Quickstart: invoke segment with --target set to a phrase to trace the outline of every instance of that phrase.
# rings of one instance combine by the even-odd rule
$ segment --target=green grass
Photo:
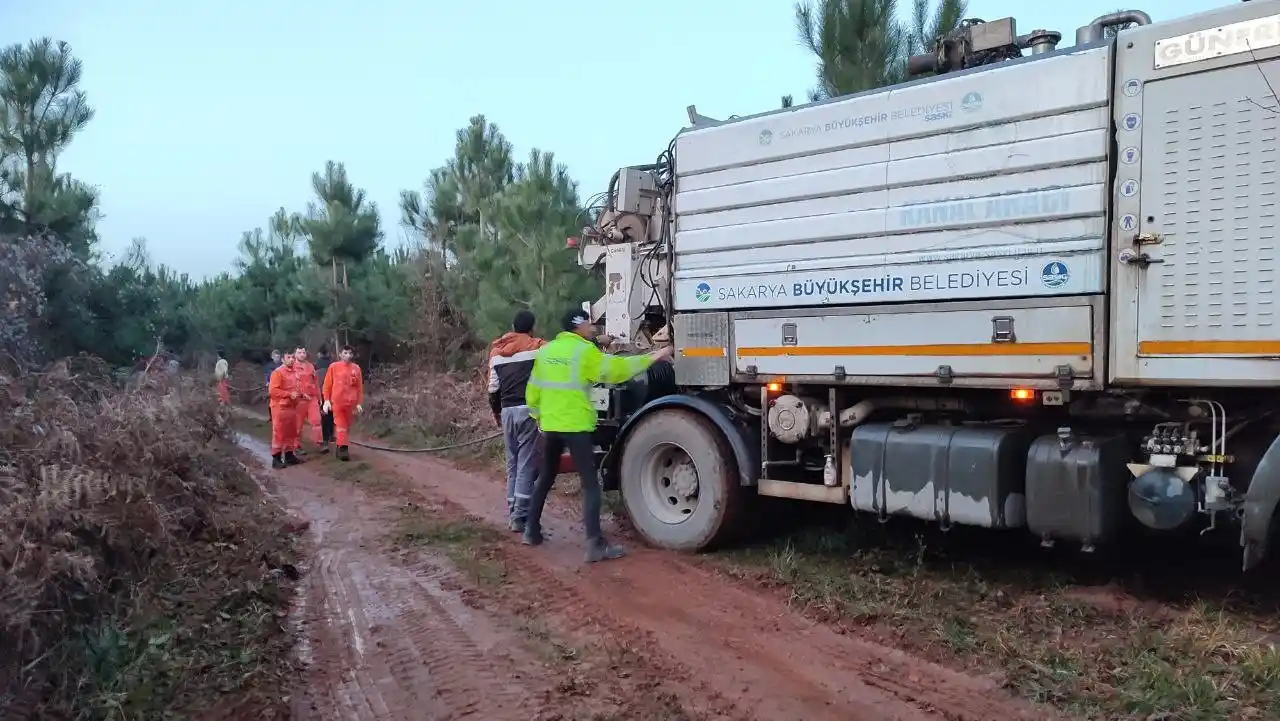
[[[286,680],[267,678],[280,672],[280,654],[288,654],[289,640],[280,630],[279,608],[249,597],[243,603],[198,619],[178,617],[181,611],[174,608],[174,615],[143,621],[108,617],[92,628],[86,628],[61,650],[64,668],[80,668],[80,712],[90,719],[152,719],[171,718],[170,709],[175,705],[190,707],[191,702],[176,701],[193,691],[216,691],[219,695],[245,694],[260,683],[272,687],[288,686]]]
[[[1019,695],[1089,718],[1197,721],[1280,718],[1280,653],[1257,618],[1204,600],[1180,608],[1161,604],[1136,604],[1120,609],[1078,598],[1065,575],[1036,569],[995,567],[945,559],[918,539],[916,544],[877,543],[855,534],[812,530],[795,533],[773,543],[713,556],[711,562],[738,576],[771,584],[787,593],[792,604],[829,621],[858,624],[897,643],[958,667],[1002,670],[1006,685]]]
[[[500,533],[480,520],[464,519],[445,519],[415,504],[407,504],[402,508],[393,536],[394,543],[401,547],[429,549],[442,554],[461,572],[480,585],[498,586],[506,583],[507,571],[505,564],[493,550],[501,538]]]
[[[227,541],[188,540],[188,563],[128,588],[105,614],[81,624],[49,652],[51,674],[62,675],[62,685],[76,690],[71,709],[55,702],[41,718],[66,718],[120,721],[191,718],[187,714],[216,705],[235,718],[242,712],[261,719],[284,718],[288,705],[281,699],[293,682],[290,654],[294,638],[284,625],[294,586],[284,573],[267,572],[255,550],[247,553]],[[264,551],[277,559],[294,556],[289,542],[267,539],[280,547]],[[245,510],[252,511],[257,504],[247,503]]]

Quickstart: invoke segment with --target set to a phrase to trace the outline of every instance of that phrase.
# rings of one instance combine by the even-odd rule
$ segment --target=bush
[[[82,267],[62,243],[48,236],[36,236],[17,238],[0,236],[0,353],[4,354],[3,365],[10,366],[35,362],[43,355],[40,336],[49,309],[45,289],[55,268],[71,273]]]
[[[405,366],[380,367],[367,381],[364,419],[373,434],[406,443],[449,443],[466,441],[497,432],[487,398],[486,379],[477,370],[465,373],[442,373]]]
[[[166,375],[140,377],[123,389],[104,365],[83,359],[61,362],[41,373],[0,376],[0,649],[0,708],[11,708],[5,718],[159,718],[188,710],[217,708],[219,697],[231,693],[254,707],[253,718],[278,716],[290,640],[280,621],[287,609],[289,578],[297,575],[282,559],[292,557],[281,511],[263,500],[257,484],[231,444],[226,417],[207,384]]]

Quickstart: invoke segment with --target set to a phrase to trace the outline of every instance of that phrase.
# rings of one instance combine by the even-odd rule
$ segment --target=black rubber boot
[[[302,462],[294,452],[291,451],[284,453],[284,463],[289,466],[297,465]]]
[[[339,460],[345,462],[350,460],[349,450],[347,446],[338,446],[337,448],[336,455]]]
[[[286,464],[283,459],[282,454],[273,454],[272,457],[272,467],[275,469],[282,469],[286,467]]]

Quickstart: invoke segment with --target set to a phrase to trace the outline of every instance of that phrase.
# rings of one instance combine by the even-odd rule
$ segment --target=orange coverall
[[[273,456],[293,451],[296,447],[296,441],[299,428],[296,409],[298,404],[303,402],[297,374],[292,367],[282,366],[272,372],[269,381],[268,391],[272,429],[271,453]],[[299,394],[297,398],[291,397],[295,391]]]
[[[356,407],[363,403],[363,383],[361,369],[356,363],[338,360],[330,364],[325,376],[323,397],[331,403],[336,445],[343,448],[349,444],[349,433]]]
[[[293,450],[300,450],[302,434],[304,423],[310,423],[313,443],[317,446],[321,446],[322,440],[319,382],[314,366],[310,361],[295,362],[293,367],[298,378],[300,392],[309,396],[312,400],[301,402],[297,408],[297,433],[295,437],[296,442]]]

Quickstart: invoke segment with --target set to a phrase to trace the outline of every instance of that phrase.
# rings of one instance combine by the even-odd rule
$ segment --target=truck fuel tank
[[[1022,426],[990,425],[922,425],[900,422],[864,424],[853,429],[849,449],[852,472],[851,503],[856,510],[888,515],[903,515],[941,522],[944,526],[956,523],[993,528],[1017,528],[1025,525],[1025,463],[1032,435]]]

